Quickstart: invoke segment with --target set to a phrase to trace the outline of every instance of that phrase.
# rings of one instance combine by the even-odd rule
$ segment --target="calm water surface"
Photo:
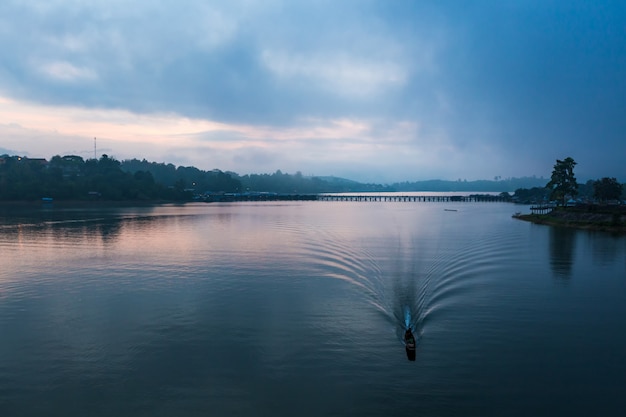
[[[520,207],[502,203],[428,203],[301,202],[291,203],[190,205],[96,210],[0,210],[0,416],[280,416],[285,415],[486,416],[625,415],[626,394],[626,237],[533,225],[510,218]],[[400,337],[407,323],[419,334],[416,358],[409,361]]]

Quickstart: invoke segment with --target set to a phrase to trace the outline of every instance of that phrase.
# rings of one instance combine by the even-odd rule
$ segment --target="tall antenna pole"
[[[94,137],[94,159],[98,160],[97,159],[96,143],[96,137]]]

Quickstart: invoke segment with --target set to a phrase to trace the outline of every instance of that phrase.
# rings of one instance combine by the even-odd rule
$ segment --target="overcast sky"
[[[242,173],[301,172],[305,175],[334,175],[363,181],[386,182],[434,179],[487,179],[534,175],[548,177],[557,158],[574,157],[578,179],[594,179],[606,176],[626,180],[626,2],[567,0],[490,1],[246,0],[2,0],[0,12],[0,152],[46,158],[70,153],[93,158],[96,136],[98,157],[104,152],[120,160],[133,158]]]

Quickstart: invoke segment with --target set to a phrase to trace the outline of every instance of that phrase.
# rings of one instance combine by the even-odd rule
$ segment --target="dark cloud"
[[[517,2],[483,1],[468,2],[444,1],[328,1],[206,2],[198,0],[137,2],[52,0],[48,2],[3,2],[0,6],[0,46],[4,54],[0,70],[0,93],[13,99],[45,104],[129,110],[140,113],[164,112],[228,123],[295,128],[310,119],[345,119],[370,120],[375,127],[404,122],[417,124],[419,134],[409,141],[414,150],[445,149],[452,155],[447,160],[461,161],[474,176],[549,174],[554,159],[572,155],[579,163],[579,172],[586,176],[616,176],[626,179],[623,157],[626,153],[626,22],[626,4],[620,1],[534,1]],[[268,159],[253,149],[233,160],[245,161]],[[394,163],[389,160],[358,163],[366,169]],[[394,141],[390,133],[381,129],[380,142]],[[281,160],[278,151],[271,160]]]
[[[461,129],[478,121],[493,127],[491,134],[484,139],[494,143],[513,159],[522,159],[530,164],[545,155],[555,158],[571,154],[581,162],[579,170],[590,175],[600,175],[600,167],[621,176],[625,175],[621,156],[626,153],[626,141],[622,141],[626,128],[624,113],[626,109],[626,42],[626,11],[623,3],[604,2],[600,4],[589,2],[575,1],[566,3],[554,2],[493,3],[488,9],[474,5],[463,15],[453,16],[459,28],[454,46],[447,51],[448,68],[454,68],[446,76],[456,87],[455,96],[463,111],[455,126]],[[463,137],[463,132],[456,129],[455,137]],[[457,123],[465,118],[467,123]]]

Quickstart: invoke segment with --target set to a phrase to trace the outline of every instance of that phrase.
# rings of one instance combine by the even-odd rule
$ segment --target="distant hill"
[[[394,183],[390,187],[398,191],[416,191],[451,192],[460,191],[504,192],[513,192],[518,189],[523,188],[544,187],[548,181],[547,179],[534,177],[523,177],[521,178],[510,178],[502,180],[487,180],[463,181],[429,180],[423,181]]]
[[[471,191],[482,192],[513,192],[520,188],[544,187],[548,180],[543,178],[531,177],[513,178],[492,180],[460,181],[433,180],[409,182],[401,182],[390,184],[362,183],[354,180],[333,176],[304,176],[299,172],[292,174],[284,173],[279,170],[270,174],[249,174],[241,176],[233,172],[224,173],[219,170],[205,171],[192,167],[177,167],[171,164],[150,162],[135,159],[122,161],[122,169],[133,173],[141,170],[150,172],[154,176],[155,180],[166,185],[181,184],[185,187],[192,187],[200,191],[212,191],[243,192],[248,191],[290,193],[365,192],[400,192],[404,191],[463,192]]]
[[[334,176],[304,176],[300,171],[293,174],[284,173],[279,170],[270,174],[249,174],[241,176],[233,172],[224,172],[218,169],[206,171],[193,167],[178,166],[135,159],[119,161],[104,155],[99,159],[84,159],[76,155],[55,156],[49,161],[43,158],[32,158],[3,154],[0,158],[0,201],[38,200],[45,197],[61,200],[99,200],[184,201],[208,195],[271,193],[294,195],[308,195],[324,193],[405,192],[437,192],[514,193],[514,201],[543,201],[548,198],[547,179],[531,177],[468,181],[429,180],[388,184],[365,183]],[[595,192],[593,180],[578,184],[577,197],[592,201]]]

